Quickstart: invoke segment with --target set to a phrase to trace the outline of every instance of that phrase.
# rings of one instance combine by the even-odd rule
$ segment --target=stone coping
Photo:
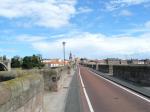
[[[31,99],[37,94],[43,91],[44,91],[44,84],[43,77],[41,75],[37,74],[27,74],[29,75],[24,75],[8,81],[1,82],[0,85],[0,112],[8,112],[11,108],[14,111],[23,106]]]

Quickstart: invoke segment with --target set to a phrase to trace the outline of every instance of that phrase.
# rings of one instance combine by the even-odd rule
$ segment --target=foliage
[[[32,69],[33,68],[32,57],[30,56],[25,56],[23,59],[22,68],[27,69]]]
[[[22,61],[20,57],[18,56],[14,56],[11,60],[11,67],[14,68],[20,68],[21,66],[21,61]]]
[[[23,59],[22,68],[25,69],[31,69],[35,67],[40,68],[44,66],[44,64],[42,64],[42,60],[41,55],[34,55],[32,56],[25,56]]]

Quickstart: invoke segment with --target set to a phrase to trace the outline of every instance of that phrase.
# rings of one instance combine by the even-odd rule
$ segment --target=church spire
[[[69,60],[72,61],[72,54],[70,50]]]

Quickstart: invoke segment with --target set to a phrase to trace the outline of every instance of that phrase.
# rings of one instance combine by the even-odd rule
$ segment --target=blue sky
[[[62,49],[62,41],[66,41],[66,54],[68,57],[70,50],[76,57],[84,57],[96,59],[111,57],[122,58],[150,58],[150,0],[14,0],[0,0],[0,55],[6,55],[10,57],[17,55],[23,56],[27,55],[38,54],[42,54],[44,58],[63,58]]]

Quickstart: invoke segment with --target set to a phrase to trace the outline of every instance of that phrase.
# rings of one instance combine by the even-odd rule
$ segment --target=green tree
[[[11,60],[11,67],[14,68],[20,68],[21,66],[21,61],[22,61],[20,57],[18,56],[14,56]]]
[[[33,55],[32,58],[33,67],[36,67],[40,68],[44,66],[44,64],[42,62],[42,56],[40,55]]]
[[[22,68],[27,69],[36,68],[34,67],[38,68],[42,68],[44,65],[42,62],[42,56],[40,55],[34,55],[32,56],[27,56],[23,58]]]
[[[33,67],[32,57],[30,56],[25,56],[23,59],[22,68],[25,69],[32,69]]]
[[[39,57],[35,55],[33,55],[32,58],[33,67],[38,67],[40,63]]]

